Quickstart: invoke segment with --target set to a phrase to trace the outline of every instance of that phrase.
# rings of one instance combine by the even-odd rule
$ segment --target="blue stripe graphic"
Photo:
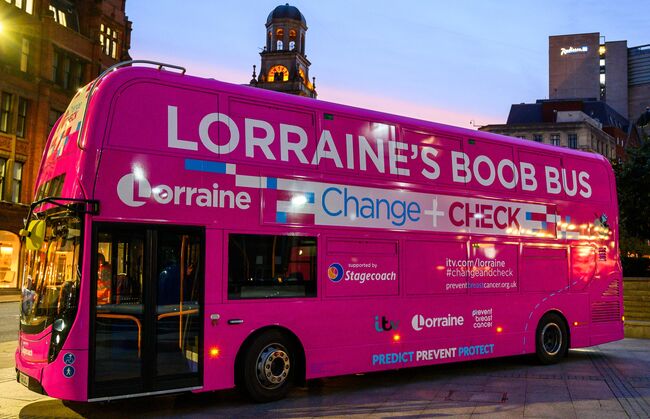
[[[226,163],[221,162],[201,161],[203,160],[185,159],[185,169],[188,170],[206,172],[222,174],[226,174]]]
[[[286,223],[287,221],[287,213],[285,212],[277,212],[276,215],[276,222],[281,223]]]

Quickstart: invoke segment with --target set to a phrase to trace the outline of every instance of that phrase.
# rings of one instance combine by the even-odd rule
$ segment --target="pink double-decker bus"
[[[111,69],[79,91],[50,134],[38,177],[34,201],[24,231],[20,340],[16,355],[17,379],[29,388],[60,399],[90,401],[183,391],[203,392],[240,386],[257,402],[284,397],[292,383],[322,377],[534,353],[544,363],[556,363],[572,349],[623,339],[622,275],[618,254],[617,202],[613,172],[603,156],[186,75],[183,68],[161,64],[153,68],[129,62]]]

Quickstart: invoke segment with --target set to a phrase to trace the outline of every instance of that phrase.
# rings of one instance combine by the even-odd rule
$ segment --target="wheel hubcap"
[[[257,377],[260,384],[267,389],[273,389],[281,386],[287,380],[291,365],[289,356],[286,349],[281,344],[271,344],[264,348],[260,353],[257,359],[256,370],[257,368]]]
[[[545,325],[541,332],[541,336],[542,344],[544,350],[548,355],[553,356],[559,353],[562,346],[562,332],[560,327],[555,323],[550,323]]]

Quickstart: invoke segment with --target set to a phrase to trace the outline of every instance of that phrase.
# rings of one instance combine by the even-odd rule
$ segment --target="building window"
[[[61,25],[66,27],[68,26],[67,21],[67,17],[65,13],[61,10],[59,10],[52,5],[49,5],[49,10],[53,12],[53,17],[55,22]]]
[[[8,231],[0,231],[0,288],[12,288],[16,289],[18,286],[18,267],[19,257],[20,241],[17,235]]]
[[[56,83],[57,82],[59,67],[60,55],[58,51],[54,51],[53,55],[52,70],[52,81]]]
[[[18,8],[28,13],[29,14],[33,14],[33,0],[4,0],[7,2],[5,3],[13,4]]]
[[[22,182],[23,163],[14,161],[13,168],[13,179],[11,195],[11,201],[17,204],[20,200],[20,197]]]
[[[269,70],[268,78],[267,78],[269,82],[280,81],[288,81],[289,75],[288,69],[284,66],[280,65],[276,65]]]
[[[53,59],[52,78],[54,84],[67,90],[75,90],[83,85],[86,63],[79,58],[71,54],[59,50],[55,50]]]
[[[543,136],[540,134],[533,134],[533,140],[536,142],[543,142]]]
[[[63,58],[62,67],[62,74],[61,83],[60,83],[64,89],[69,89],[70,87],[71,62],[71,61],[70,57],[66,56]]]
[[[7,163],[7,159],[3,158],[0,158],[0,200],[4,200],[4,193],[5,179]]]
[[[560,146],[560,134],[551,134],[551,144],[556,146]]]
[[[577,139],[577,134],[571,133],[569,134],[568,135],[568,147],[573,149],[577,149],[578,148]]]
[[[278,28],[276,31],[276,50],[283,50],[283,42],[284,32],[283,28]]]
[[[21,52],[20,65],[20,71],[25,72],[29,71],[28,70],[29,60],[29,51],[30,47],[29,40],[25,38],[22,38]]]
[[[12,95],[6,92],[2,92],[0,99],[0,131],[5,133],[9,132],[11,119],[11,103]]]
[[[317,237],[268,235],[230,234],[228,246],[228,299],[300,298],[316,296],[317,242]]]
[[[28,103],[26,98],[19,97],[18,102],[18,114],[16,132],[16,136],[21,138],[25,137],[27,114]]]
[[[49,127],[48,132],[51,132],[53,128],[57,121],[63,113],[63,112],[54,109],[50,109],[49,114],[48,121],[48,125]]]
[[[296,38],[297,34],[296,30],[292,29],[289,32],[289,50],[292,51],[295,49],[296,43]]]
[[[115,30],[101,23],[100,28],[100,44],[102,48],[103,53],[108,56],[112,57],[113,59],[117,59],[118,32]]]

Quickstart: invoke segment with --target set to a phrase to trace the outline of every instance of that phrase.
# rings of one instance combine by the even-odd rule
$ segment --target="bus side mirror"
[[[26,238],[26,245],[28,250],[38,250],[42,246],[44,239],[45,234],[46,224],[44,220],[31,220],[28,227],[29,228],[20,230],[20,236]]]

